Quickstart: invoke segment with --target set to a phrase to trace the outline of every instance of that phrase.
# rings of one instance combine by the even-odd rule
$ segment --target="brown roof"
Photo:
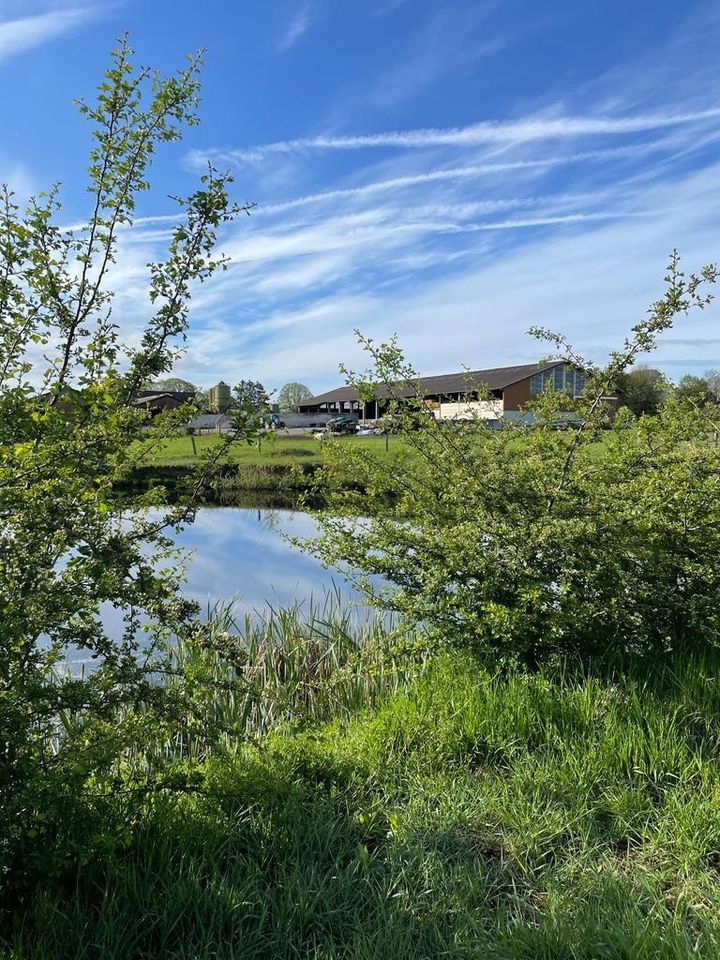
[[[501,390],[510,385],[558,365],[562,360],[550,363],[540,364],[526,364],[472,371],[462,371],[458,373],[418,378],[417,383],[421,392],[426,395],[453,393],[465,393],[470,389],[478,389]],[[359,399],[357,388],[344,386],[313,397],[303,403],[300,407],[313,406],[328,402],[355,401]],[[405,385],[393,390],[394,396],[411,396],[414,392],[413,388]],[[386,386],[382,385],[378,389],[378,396],[382,398],[390,393]]]

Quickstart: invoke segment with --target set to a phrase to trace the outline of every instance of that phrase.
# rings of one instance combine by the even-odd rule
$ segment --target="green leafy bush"
[[[680,314],[709,302],[704,288],[717,278],[714,266],[685,278],[674,254],[667,276],[668,290],[603,369],[595,369],[575,353],[563,338],[540,330],[533,333],[551,342],[558,356],[591,374],[582,398],[548,390],[528,407],[533,421],[508,421],[502,430],[489,430],[478,420],[451,424],[437,420],[422,400],[414,373],[395,343],[379,345],[364,340],[375,366],[366,376],[348,375],[365,397],[390,396],[390,418],[405,440],[400,454],[389,460],[341,443],[328,444],[324,482],[337,490],[321,520],[324,536],[307,545],[327,563],[350,563],[371,600],[413,622],[425,622],[444,640],[535,663],[556,652],[586,655],[659,653],[682,645],[713,646],[720,642],[720,452],[714,439],[717,426],[693,402],[668,399],[656,417],[635,418],[626,410],[613,419],[610,398],[624,372]],[[339,490],[339,477],[354,475],[361,493]],[[369,519],[351,524],[341,514],[350,507]],[[579,429],[557,430],[569,417]]]
[[[190,286],[209,277],[222,262],[212,255],[217,230],[236,213],[226,194],[228,177],[210,170],[193,196],[181,201],[165,260],[149,264],[148,289],[151,310],[144,329],[133,331],[116,323],[107,283],[117,258],[119,233],[133,222],[137,194],[148,189],[147,173],[157,146],[180,139],[182,128],[197,123],[199,59],[191,58],[186,68],[168,78],[131,67],[129,45],[123,40],[100,87],[96,103],[79,105],[95,131],[89,170],[90,216],[84,227],[59,227],[59,187],[31,200],[23,212],[7,186],[0,193],[0,805],[0,887],[18,895],[42,877],[61,876],[68,866],[115,842],[131,825],[134,799],[155,780],[148,764],[120,769],[117,761],[131,749],[163,739],[180,709],[178,689],[158,686],[168,636],[190,637],[200,630],[196,609],[181,597],[182,570],[167,530],[184,522],[191,499],[176,508],[148,513],[151,496],[119,496],[116,490],[149,448],[174,432],[189,410],[152,421],[135,403],[142,385],[170,371],[186,332]],[[203,462],[191,485],[196,491],[223,451],[219,448]],[[85,671],[65,667],[68,660],[87,662]]]

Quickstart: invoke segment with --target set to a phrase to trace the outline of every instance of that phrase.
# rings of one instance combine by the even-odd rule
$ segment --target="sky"
[[[199,385],[258,378],[271,390],[296,379],[318,392],[341,383],[337,365],[366,366],[353,331],[382,341],[395,334],[418,373],[426,375],[536,361],[549,351],[525,334],[535,324],[564,333],[580,353],[600,363],[661,293],[669,251],[678,247],[688,272],[720,258],[720,4],[703,0],[582,0],[265,0],[264,4],[227,0],[0,0],[0,174],[22,198],[61,181],[65,223],[75,223],[90,212],[85,176],[91,131],[72,102],[92,98],[117,37],[128,30],[136,61],[170,73],[183,65],[185,54],[206,48],[200,125],[160,151],[134,227],[124,232],[113,281],[116,318],[131,341],[149,314],[146,262],[160,255],[169,235],[170,195],[191,193],[208,162],[234,173],[233,197],[258,205],[223,232],[219,243],[231,266],[194,292],[187,352],[175,372]],[[678,321],[647,361],[676,378],[720,365],[720,306]]]

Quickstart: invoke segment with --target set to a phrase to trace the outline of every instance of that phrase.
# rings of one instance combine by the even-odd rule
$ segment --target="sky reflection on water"
[[[204,508],[198,510],[196,520],[178,536],[178,544],[193,551],[187,565],[186,595],[199,602],[204,611],[217,602],[234,600],[236,612],[260,611],[269,604],[275,607],[313,601],[321,602],[329,591],[337,589],[344,598],[358,600],[359,595],[337,570],[324,569],[317,560],[287,541],[284,536],[311,537],[318,531],[311,515],[293,511],[234,508]]]

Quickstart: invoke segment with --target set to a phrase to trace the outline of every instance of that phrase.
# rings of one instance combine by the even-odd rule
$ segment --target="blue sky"
[[[659,293],[668,252],[678,246],[689,269],[720,257],[720,7],[716,2],[480,0],[267,0],[262,4],[224,0],[0,0],[0,179],[8,180],[22,197],[60,179],[68,223],[88,210],[83,178],[90,134],[71,101],[91,97],[117,35],[128,29],[138,62],[170,71],[181,65],[185,53],[207,46],[201,125],[160,155],[153,171],[154,191],[141,201],[141,222],[125,234],[115,276],[116,314],[133,337],[148,310],[145,265],[167,239],[168,194],[188,193],[208,160],[234,171],[236,198],[259,204],[221,237],[232,267],[195,292],[188,354],[176,372],[202,385],[251,377],[272,388],[294,378],[320,390],[338,383],[337,363],[362,364],[352,331],[356,326],[375,339],[397,334],[418,371],[428,374],[535,360],[543,350],[524,333],[534,323],[566,332],[579,350],[600,361]],[[720,364],[720,308],[713,307],[670,331],[652,361],[674,377]]]

